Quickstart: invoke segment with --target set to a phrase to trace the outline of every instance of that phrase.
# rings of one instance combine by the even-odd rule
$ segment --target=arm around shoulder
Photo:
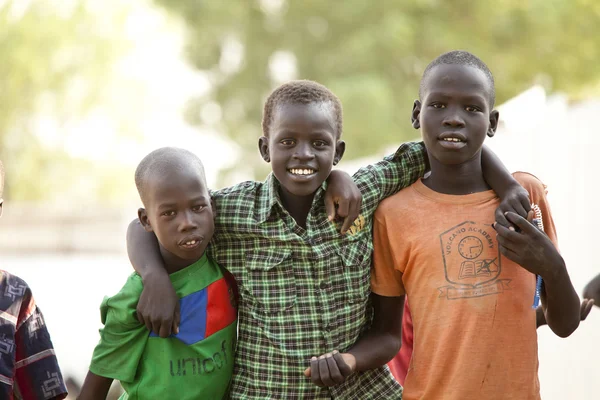
[[[144,288],[137,306],[138,320],[155,333],[164,338],[169,336],[173,332],[177,333],[179,322],[179,303],[177,295],[171,283],[168,275],[164,267],[164,263],[160,254],[158,242],[154,233],[145,231],[138,219],[130,223],[127,233],[127,249],[129,258],[136,272],[141,276],[144,283]]]

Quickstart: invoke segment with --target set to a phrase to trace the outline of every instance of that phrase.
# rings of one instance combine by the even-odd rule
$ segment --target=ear
[[[490,125],[487,134],[488,137],[493,137],[495,134],[499,121],[499,113],[497,110],[493,110],[490,114],[489,119]]]
[[[138,211],[138,218],[141,224],[147,232],[153,232],[153,228],[152,228],[145,209],[143,208],[139,208]]]
[[[269,146],[269,141],[268,137],[263,136],[259,138],[259,140],[258,144],[260,153],[265,162],[269,163],[270,161]]]
[[[345,152],[345,142],[342,140],[338,140],[336,144],[335,151],[334,159],[333,161],[333,165],[337,165],[342,158]]]
[[[421,108],[421,103],[419,100],[415,100],[414,102],[412,111],[411,116],[411,122],[414,129],[420,129],[420,119],[419,121]]]

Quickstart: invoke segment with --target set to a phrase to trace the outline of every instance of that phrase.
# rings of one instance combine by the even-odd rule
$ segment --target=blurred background
[[[455,49],[470,50],[484,60],[494,73],[501,123],[497,136],[487,142],[511,170],[527,170],[547,183],[562,250],[578,292],[600,269],[594,249],[599,218],[595,207],[600,194],[597,184],[599,136],[596,123],[600,108],[600,2],[589,0],[499,0],[492,2],[421,0],[347,0],[343,2],[276,0],[102,0],[0,0],[0,90],[0,157],[6,167],[5,212],[0,222],[0,267],[21,276],[29,283],[46,317],[64,374],[72,379],[74,395],[86,372],[100,325],[99,305],[104,295],[116,293],[132,270],[125,254],[125,231],[140,204],[132,178],[136,164],[151,150],[166,145],[186,147],[204,160],[210,187],[219,188],[247,179],[264,179],[270,167],[258,156],[257,139],[261,134],[262,104],[273,88],[289,79],[306,78],[325,84],[341,98],[344,107],[346,155],[340,167],[350,172],[391,152],[399,142],[420,138],[408,121],[424,66],[441,53]],[[594,362],[600,358],[600,311],[598,307],[569,339],[558,339],[546,327],[539,330],[540,383],[544,399],[599,399],[600,375]]]

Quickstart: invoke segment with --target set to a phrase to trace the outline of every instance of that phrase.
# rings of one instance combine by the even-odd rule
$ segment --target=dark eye
[[[203,205],[198,205],[193,207],[192,206],[192,211],[197,212],[203,211],[204,207]]]
[[[285,146],[292,146],[294,143],[295,142],[291,139],[284,139],[283,141],[282,139],[280,143]]]
[[[440,103],[434,103],[430,106],[434,107],[432,108],[441,109],[445,108],[445,105]]]
[[[175,215],[176,214],[175,211],[169,210],[170,211],[166,211],[161,214],[163,216],[167,217],[171,217]]]
[[[322,147],[327,146],[328,143],[322,140],[318,140],[313,142],[313,146],[318,147]]]
[[[469,106],[465,107],[465,110],[469,112],[477,112],[481,111],[478,107],[472,106]]]

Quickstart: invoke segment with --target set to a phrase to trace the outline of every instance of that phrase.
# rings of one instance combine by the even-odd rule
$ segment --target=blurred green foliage
[[[600,73],[600,2],[593,0],[498,0],[494,1],[390,0],[354,0],[334,1],[312,0],[154,0],[185,21],[188,28],[187,56],[194,67],[208,73],[214,85],[210,95],[190,101],[187,118],[191,123],[202,124],[200,111],[205,104],[216,101],[222,108],[222,119],[215,127],[238,143],[244,152],[236,167],[252,168],[261,178],[268,167],[258,157],[256,141],[261,134],[260,125],[263,101],[278,83],[269,72],[269,66],[277,52],[290,52],[296,59],[296,78],[316,80],[332,89],[341,99],[344,106],[346,158],[353,158],[382,150],[382,146],[414,138],[419,134],[410,128],[409,117],[413,100],[417,97],[420,76],[427,63],[443,52],[455,49],[469,50],[483,59],[490,67],[496,78],[498,104],[535,84],[541,84],[550,91],[564,91],[575,97],[598,82]],[[242,57],[239,65],[231,54],[241,49]]]
[[[53,147],[44,146],[39,136],[69,123],[71,119],[83,115],[102,95],[110,64],[121,49],[122,40],[116,35],[110,24],[119,25],[119,21],[105,21],[85,7],[90,3],[81,1],[13,0],[0,1],[0,53],[3,59],[0,65],[0,157],[4,162],[7,170],[6,193],[8,198],[18,200],[32,200],[47,199],[66,192],[73,182],[84,178],[93,168],[92,163],[84,160],[73,160],[65,151],[58,139]],[[44,127],[42,116],[50,116],[58,126]]]

